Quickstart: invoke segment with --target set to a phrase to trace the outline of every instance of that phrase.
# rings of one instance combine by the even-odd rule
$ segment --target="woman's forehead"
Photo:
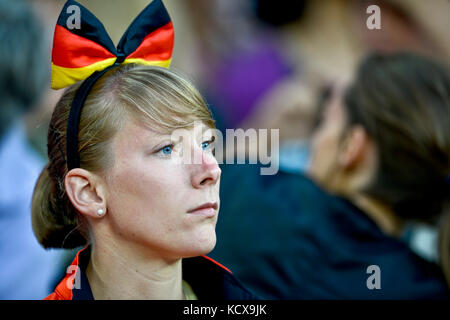
[[[128,140],[134,138],[138,140],[146,140],[144,141],[158,140],[162,138],[166,138],[171,136],[178,131],[195,131],[201,133],[203,133],[208,130],[214,130],[203,122],[197,121],[190,126],[183,128],[176,128],[172,129],[172,130],[152,125],[143,121],[130,120],[125,123],[124,127],[120,130],[119,135],[121,136],[121,140]]]

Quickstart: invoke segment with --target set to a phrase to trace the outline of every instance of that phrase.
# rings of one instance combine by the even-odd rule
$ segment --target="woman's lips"
[[[188,215],[189,214],[201,215],[211,217],[217,214],[218,205],[217,202],[213,202],[215,203],[205,203],[195,208],[188,211]]]

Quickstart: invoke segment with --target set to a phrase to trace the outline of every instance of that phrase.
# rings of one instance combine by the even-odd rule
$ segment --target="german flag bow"
[[[117,63],[133,63],[159,66],[169,68],[174,44],[174,32],[171,20],[161,0],[153,0],[134,20],[123,35],[116,49],[102,23],[88,10],[76,1],[68,0],[64,6],[58,19],[54,34],[52,57],[51,88],[60,89],[71,85],[81,80],[85,80],[95,72],[103,70],[108,67]]]

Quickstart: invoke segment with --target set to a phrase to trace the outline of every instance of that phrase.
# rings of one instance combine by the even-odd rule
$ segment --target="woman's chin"
[[[184,255],[184,257],[191,257],[205,255],[212,251],[214,248],[216,244],[216,237],[215,230],[214,232],[204,233],[195,239],[195,242],[191,242],[191,246],[186,251]]]

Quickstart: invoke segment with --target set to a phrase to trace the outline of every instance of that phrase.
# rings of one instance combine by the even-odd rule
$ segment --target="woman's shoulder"
[[[207,256],[198,256],[200,257],[187,258],[183,259],[183,279],[187,281],[190,284],[199,300],[254,300],[258,299],[229,269],[213,259]]]

